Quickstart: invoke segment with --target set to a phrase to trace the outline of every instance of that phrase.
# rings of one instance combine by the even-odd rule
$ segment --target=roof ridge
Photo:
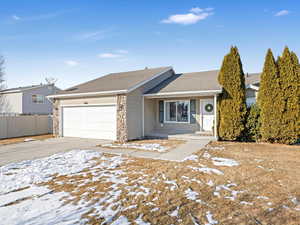
[[[140,70],[136,70],[121,72],[107,73],[109,74],[104,75],[88,81],[84,82],[68,88],[63,90],[66,91],[71,90],[79,86],[91,83],[99,79],[101,79],[107,76],[112,75],[124,73],[136,72],[141,71],[147,70],[146,69],[142,69]],[[151,68],[147,68],[148,71],[149,70],[159,69],[168,68],[173,68],[170,66],[166,67],[161,67]]]

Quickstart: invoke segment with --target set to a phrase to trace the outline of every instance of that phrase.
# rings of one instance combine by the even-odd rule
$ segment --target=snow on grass
[[[23,224],[34,224],[38,225],[47,224],[74,224],[80,220],[80,216],[87,211],[87,209],[78,205],[79,206],[69,205],[62,205],[61,198],[67,196],[68,194],[62,192],[58,193],[53,193],[50,195],[47,194],[40,197],[34,197],[37,193],[37,189],[34,187],[31,195],[30,190],[26,190],[27,197],[33,197],[28,199],[20,202],[16,204],[12,204],[8,206],[0,208],[0,212],[1,224],[8,224],[12,225]],[[42,188],[40,194],[44,193],[44,188]]]
[[[200,195],[198,193],[189,188],[189,189],[186,190],[185,193],[187,199],[192,200],[196,200],[198,195]]]
[[[208,223],[204,224],[207,225],[213,225],[218,224],[218,221],[213,219],[213,216],[209,210],[206,214],[206,216]]]
[[[102,215],[107,223],[118,224],[129,224],[126,217],[122,216],[116,219],[116,215],[120,212],[118,199],[122,193],[118,185],[125,185],[127,178],[121,176],[125,173],[117,168],[127,159],[120,156],[114,156],[108,157],[97,152],[76,150],[58,154],[52,156],[40,159],[11,164],[1,167],[2,173],[0,177],[0,212],[1,224],[8,224],[12,225],[17,224],[83,224],[88,221],[81,216],[93,209],[96,215]],[[104,182],[111,183],[110,190],[106,192],[104,196],[94,203],[84,200],[87,193],[83,193],[77,204],[64,204],[63,199],[71,200],[75,197],[65,191],[55,192],[45,186],[37,186],[36,183],[51,181],[53,174],[56,178],[60,175],[67,175],[71,177],[69,181],[67,177],[65,183],[73,183],[71,175],[77,175],[85,177],[88,173],[93,174],[92,180],[88,176],[84,182],[79,183],[78,188],[89,182]],[[101,161],[96,166],[93,158]],[[85,168],[89,168],[88,172],[83,172]],[[89,191],[93,192],[95,191],[92,186]],[[103,204],[108,204],[108,206],[103,206]],[[145,188],[144,191],[150,191]],[[65,184],[63,181],[61,185]]]
[[[143,221],[142,218],[143,215],[141,214],[135,221],[136,224],[139,225],[152,225],[150,223],[146,222]]]
[[[217,157],[213,157],[212,160],[214,165],[217,166],[227,166],[231,167],[234,166],[238,166],[239,164],[238,162],[232,159],[224,158]]]
[[[62,175],[67,175],[76,173],[92,165],[94,157],[98,157],[102,154],[97,152],[84,150],[75,150],[65,153],[60,153],[44,158],[33,160],[29,160],[17,163],[13,163],[0,167],[0,194],[2,194],[28,186],[32,184],[43,182],[51,179],[51,176],[55,174]]]
[[[193,161],[197,162],[198,160],[198,156],[193,154],[183,159],[183,161],[190,161],[188,160]]]
[[[245,192],[243,191],[232,190],[232,187],[236,187],[238,185],[234,183],[228,183],[230,184],[218,185],[215,187],[214,196],[221,197],[221,193],[219,192],[229,192],[230,196],[227,195],[223,197],[226,199],[229,199],[233,201],[236,200],[238,194]]]
[[[168,148],[157,143],[140,143],[142,144],[134,143],[125,143],[121,144],[115,143],[110,143],[108,144],[103,144],[102,147],[117,148],[121,148],[134,149],[150,151],[165,152],[169,149]]]
[[[174,217],[178,217],[179,211],[179,206],[177,206],[175,210],[171,213],[170,212],[170,216]]]
[[[210,174],[224,175],[225,174],[221,171],[217,169],[213,168],[203,167],[201,168],[189,166],[187,167],[192,169],[192,170],[205,173]]]

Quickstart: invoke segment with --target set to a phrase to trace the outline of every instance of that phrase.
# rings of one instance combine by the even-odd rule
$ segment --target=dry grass
[[[58,192],[62,191],[70,193],[70,197],[64,199],[64,204],[77,204],[81,200],[102,206],[102,210],[110,207],[118,212],[113,219],[114,220],[123,214],[133,225],[138,217],[142,217],[143,221],[162,225],[175,224],[182,225],[207,223],[207,213],[211,212],[218,224],[233,225],[243,224],[252,225],[260,224],[265,225],[300,225],[300,211],[295,210],[297,205],[293,203],[292,198],[300,199],[300,147],[277,145],[246,143],[216,142],[197,153],[198,159],[181,162],[174,162],[135,158],[128,158],[126,162],[117,167],[104,170],[96,166],[104,163],[103,159],[98,161],[94,166],[77,174],[66,176],[57,176],[42,185],[46,185],[51,189]],[[215,166],[210,158],[204,157],[204,153],[208,153],[213,157],[220,157],[233,159],[239,162],[239,166],[230,167],[220,166]],[[89,224],[100,224],[106,221],[96,209],[93,208],[81,217],[86,218]],[[221,170],[225,175],[208,174],[199,172],[189,167],[201,168],[201,165]],[[195,200],[188,199],[186,195],[187,190],[198,193]],[[123,179],[127,182],[116,184],[107,178],[114,176],[119,180]],[[121,193],[114,198],[112,197],[117,191]],[[171,214],[178,210],[177,217]],[[107,159],[114,156],[106,155]],[[235,196],[234,201],[229,198]]]
[[[178,146],[185,143],[186,142],[185,140],[169,139],[145,139],[141,140],[134,140],[126,142],[126,143],[131,144],[135,144],[139,145],[146,144],[158,144],[162,146],[163,147],[167,148],[167,150],[170,150],[177,147]],[[110,149],[115,149],[115,147],[105,146],[99,145],[99,147],[102,147]],[[111,144],[123,144],[119,142],[118,142],[114,142]],[[133,150],[137,150],[138,149],[132,148]],[[127,147],[126,147],[126,149],[132,149]]]
[[[51,134],[47,134],[45,135],[28,136],[23,137],[13,138],[4,139],[0,139],[0,145],[5,145],[19,143],[26,141],[24,140],[31,138],[29,139],[39,140],[43,140],[51,138],[53,138],[53,135]]]

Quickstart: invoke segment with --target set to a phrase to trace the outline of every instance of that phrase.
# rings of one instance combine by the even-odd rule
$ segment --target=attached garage
[[[69,137],[91,138],[98,139],[103,139],[116,140],[116,133],[117,125],[116,120],[117,118],[116,105],[100,105],[96,106],[66,106],[62,107],[62,136]]]

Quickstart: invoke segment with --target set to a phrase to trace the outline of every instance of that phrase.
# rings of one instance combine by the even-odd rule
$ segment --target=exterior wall
[[[23,94],[21,93],[8,93],[6,94],[1,94],[0,97],[0,113],[12,113],[21,114],[23,113],[22,106],[22,98]]]
[[[127,112],[126,114],[127,106],[126,108],[127,102],[127,96],[125,95],[118,95],[117,98],[117,141],[123,143],[127,141],[128,141],[128,137],[127,120]]]
[[[156,99],[146,99],[145,97],[144,102],[144,129],[145,135],[149,134],[150,133],[155,129],[156,121],[158,120],[157,115],[158,117],[158,104]]]
[[[154,79],[137,89],[127,94],[127,118],[128,138],[129,140],[142,138],[143,136],[143,94],[145,93],[156,86],[161,82],[168,78],[174,74],[173,70],[171,70]]]
[[[55,137],[59,137],[61,135],[60,132],[60,123],[61,125],[60,118],[61,120],[60,115],[60,109],[59,104],[60,106],[60,101],[58,100],[53,100],[53,134]]]
[[[193,133],[199,131],[201,131],[201,126],[200,103],[200,99],[211,98],[213,98],[213,96],[210,97],[196,97],[174,98],[152,99],[145,99],[145,123],[144,121],[145,129],[145,136],[150,135],[152,131],[153,132],[158,132],[172,134],[189,133]],[[162,100],[190,100],[192,99],[196,99],[196,123],[162,123],[162,125],[159,121],[159,101]]]
[[[61,108],[62,106],[81,105],[87,105],[108,104],[117,104],[117,96],[103,96],[99,97],[79,98],[59,99],[54,99],[53,102],[53,135],[57,137],[62,135],[61,130],[62,130],[61,115]]]
[[[258,92],[257,91],[250,88],[246,89],[246,103],[248,107],[255,103],[256,101],[257,96]]]
[[[44,86],[40,88],[30,89],[32,90],[27,90],[23,92],[23,99],[22,97],[23,104],[22,108],[23,114],[51,114],[52,112],[52,104],[46,97],[47,96],[55,93],[56,92],[56,88],[54,86],[50,85],[48,86]],[[32,100],[32,95],[36,95],[36,94],[45,96],[45,99],[44,103],[34,103]]]

